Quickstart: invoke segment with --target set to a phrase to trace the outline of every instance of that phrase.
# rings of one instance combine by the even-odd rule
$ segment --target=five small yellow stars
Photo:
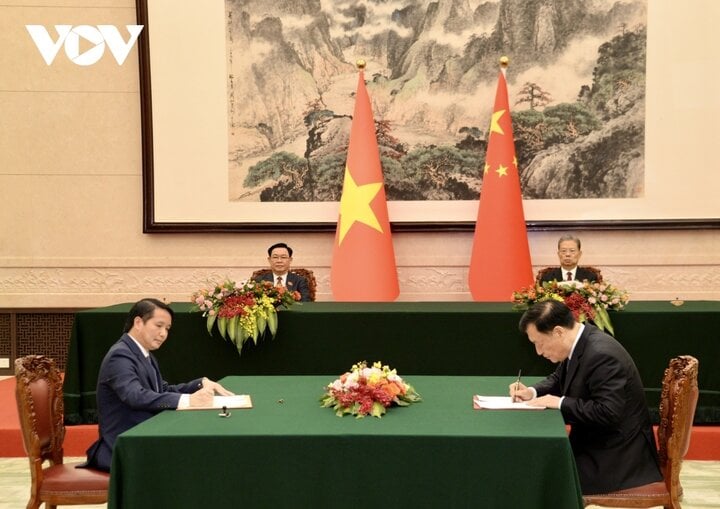
[[[382,187],[382,182],[376,182],[358,186],[355,182],[347,166],[345,172],[342,196],[340,204],[340,229],[339,244],[343,243],[343,239],[355,222],[361,222],[382,233],[382,228],[370,205],[370,204]]]

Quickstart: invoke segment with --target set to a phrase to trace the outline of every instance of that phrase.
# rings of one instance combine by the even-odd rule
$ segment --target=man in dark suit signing
[[[519,329],[527,334],[537,353],[553,362],[560,363],[554,373],[531,387],[514,383],[510,385],[510,395],[516,400],[527,401],[529,405],[560,409],[566,423],[572,426],[569,437],[584,494],[599,494],[644,485],[662,480],[653,431],[640,377],[632,358],[618,341],[591,325],[577,322],[571,311],[564,303],[552,300],[537,303],[525,312],[520,321]]]
[[[284,287],[289,291],[298,291],[301,297],[300,301],[306,302],[311,300],[309,286],[307,281],[303,276],[289,271],[292,261],[293,249],[284,243],[276,243],[268,248],[268,261],[271,269],[271,273],[267,273],[257,277],[256,281],[270,281],[276,286],[280,286]]]
[[[578,281],[588,280],[589,281],[595,281],[597,276],[594,272],[578,266],[579,261],[582,255],[580,239],[571,235],[563,235],[558,242],[558,257],[561,267],[547,272],[543,274],[540,282],[577,280]]]
[[[97,391],[97,401],[99,425],[99,438],[87,451],[88,460],[85,466],[110,471],[113,447],[118,435],[164,410],[196,406],[211,406],[215,393],[222,395],[233,395],[218,383],[203,377],[184,384],[170,385],[162,379],[157,362],[151,352],[159,348],[166,341],[172,322],[173,312],[168,305],[156,299],[147,298],[135,303],[128,314],[123,335],[109,350],[102,362],[98,376]]]

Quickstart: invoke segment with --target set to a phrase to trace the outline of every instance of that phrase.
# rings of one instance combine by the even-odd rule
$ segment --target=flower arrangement
[[[397,375],[396,370],[377,361],[369,368],[367,362],[363,361],[353,365],[350,371],[345,373],[326,387],[326,391],[320,399],[322,407],[332,407],[335,411],[337,416],[341,417],[346,414],[355,415],[357,419],[370,415],[380,418],[393,403],[399,406],[407,406],[416,402],[421,401],[421,397],[412,386],[403,381],[401,377]]]
[[[622,310],[629,300],[628,293],[608,283],[591,282],[586,281],[553,281],[541,283],[513,292],[512,299],[515,309],[526,309],[534,303],[549,300],[557,300],[565,303],[572,311],[576,319],[581,322],[592,321],[599,328],[614,334],[614,330],[607,310]]]
[[[269,281],[247,281],[238,285],[229,279],[212,285],[210,289],[202,289],[192,293],[191,300],[195,310],[202,311],[206,321],[208,333],[212,334],[213,325],[217,324],[218,331],[223,338],[231,340],[236,346],[240,354],[243,344],[249,339],[253,339],[254,343],[268,330],[273,338],[278,328],[277,308],[281,306],[288,307],[302,298],[298,292],[275,286]]]

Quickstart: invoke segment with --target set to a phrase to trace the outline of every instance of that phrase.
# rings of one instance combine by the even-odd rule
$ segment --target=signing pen
[[[523,370],[519,369],[516,382],[516,394],[519,390],[519,386],[521,381],[521,377],[522,371]],[[514,399],[518,397],[516,395],[515,398]]]

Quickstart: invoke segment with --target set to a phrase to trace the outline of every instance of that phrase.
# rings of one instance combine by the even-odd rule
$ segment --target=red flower
[[[589,320],[593,320],[595,316],[595,312],[584,297],[577,293],[572,293],[564,297],[564,302],[571,310],[576,319],[580,319],[580,315],[584,315],[585,319]]]

